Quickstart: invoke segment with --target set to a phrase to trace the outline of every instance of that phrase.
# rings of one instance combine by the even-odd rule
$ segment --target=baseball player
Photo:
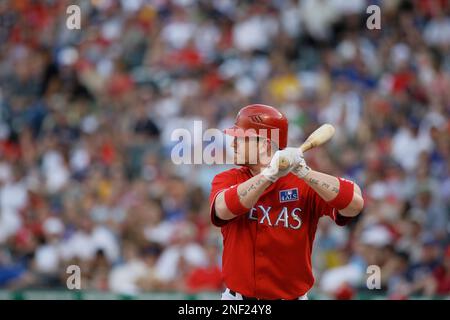
[[[239,168],[234,168],[214,176],[210,197],[210,212],[212,223],[221,228],[224,246],[222,264],[222,271],[226,289],[222,295],[222,300],[273,299],[307,299],[307,294],[314,282],[311,261],[312,248],[318,221],[323,216],[331,217],[337,225],[342,226],[346,224],[362,210],[364,204],[359,187],[351,181],[316,171],[307,166],[300,148],[287,148],[288,121],[286,117],[276,109],[267,105],[254,104],[242,108],[236,118],[235,126],[225,130],[226,134],[234,136],[235,159],[242,157],[244,161]],[[258,161],[253,162],[249,161],[251,141],[258,140],[257,149]],[[290,165],[286,170],[278,170],[278,161],[280,157],[288,158]],[[260,161],[264,154],[269,154],[268,161]],[[270,133],[277,130],[278,139],[273,138]],[[262,130],[270,134],[261,135]]]

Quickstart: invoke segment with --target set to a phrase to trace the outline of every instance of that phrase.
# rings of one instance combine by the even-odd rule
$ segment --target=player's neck
[[[247,165],[247,166],[252,174],[254,176],[258,175],[262,170],[263,168],[264,167],[260,164],[257,164],[253,165]]]

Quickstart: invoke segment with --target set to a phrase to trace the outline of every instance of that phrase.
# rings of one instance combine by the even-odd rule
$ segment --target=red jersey
[[[336,210],[328,205],[317,193],[302,180],[291,173],[279,179],[268,187],[248,213],[227,221],[221,220],[215,215],[214,202],[217,195],[223,190],[246,181],[252,177],[251,171],[246,167],[232,169],[219,174],[213,179],[210,197],[210,211],[212,223],[221,228],[223,239],[223,247],[222,272],[225,284],[228,288],[245,296],[254,297],[261,299],[294,299],[303,295],[309,291],[314,282],[311,260],[312,247],[319,218],[323,216],[329,216],[339,225],[345,225],[350,219],[338,214]]]

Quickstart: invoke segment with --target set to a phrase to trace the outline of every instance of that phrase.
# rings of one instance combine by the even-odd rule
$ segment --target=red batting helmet
[[[288,127],[288,120],[282,113],[273,107],[267,105],[257,104],[253,104],[245,107],[240,110],[236,118],[235,125],[231,128],[225,130],[224,132],[229,135],[237,137],[254,136],[267,138],[279,145],[279,149],[283,149],[287,147]]]

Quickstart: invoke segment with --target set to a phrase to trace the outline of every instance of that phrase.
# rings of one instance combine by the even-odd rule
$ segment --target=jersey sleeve
[[[221,227],[227,224],[231,220],[222,220],[216,216],[214,203],[217,196],[220,192],[236,184],[237,182],[236,174],[232,174],[234,172],[226,171],[215,176],[212,182],[211,190],[209,199],[210,211],[210,215],[212,224],[218,227]]]
[[[337,225],[342,226],[346,225],[351,221],[352,217],[346,217],[339,213],[338,210],[332,207],[324,200],[311,188],[309,188],[312,201],[311,205],[314,211],[319,214],[319,217],[327,216],[331,218]]]

